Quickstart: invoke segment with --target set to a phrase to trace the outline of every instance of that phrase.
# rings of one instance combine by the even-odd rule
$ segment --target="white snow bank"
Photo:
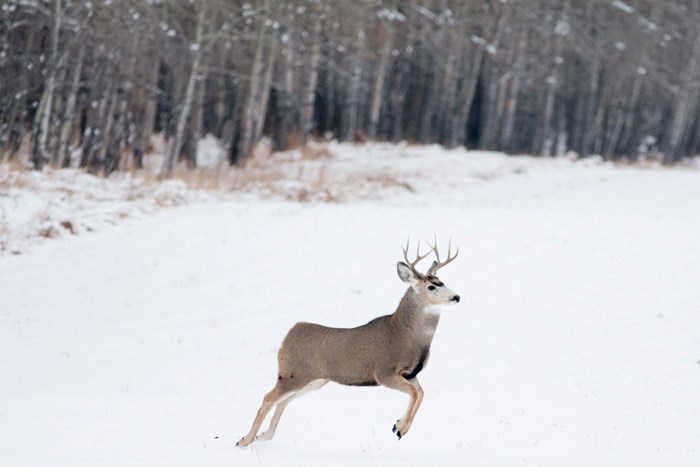
[[[457,149],[448,150],[439,146],[373,143],[360,145],[334,142],[312,143],[308,147],[273,154],[264,141],[244,169],[221,167],[222,145],[209,136],[197,145],[203,158],[212,167],[177,173],[186,179],[156,180],[166,142],[161,138],[152,139],[153,152],[144,159],[146,170],[135,173],[117,173],[107,178],[93,176],[75,169],[32,171],[11,169],[9,165],[0,165],[0,253],[24,253],[46,238],[64,237],[98,230],[127,218],[141,217],[164,207],[172,207],[198,200],[231,198],[351,203],[361,201],[383,200],[398,202],[429,196],[436,202],[450,202],[457,192],[462,197],[482,185],[502,178],[515,180],[548,174],[552,179],[565,180],[573,186],[618,170],[639,171],[634,168],[615,169],[612,163],[606,163],[598,156],[578,160],[574,157],[550,159]],[[696,159],[685,162],[684,169],[697,171],[698,164]],[[667,171],[656,164],[655,169]]]
[[[153,178],[133,176],[128,173],[120,173],[107,178],[93,176],[76,169],[46,170],[42,172],[14,170],[7,165],[0,165],[0,252],[24,253],[43,239],[63,237],[96,231],[108,226],[114,225],[127,218],[142,217],[166,206],[174,206],[188,202],[208,198],[205,193],[188,189],[184,182],[177,180],[158,182]]]

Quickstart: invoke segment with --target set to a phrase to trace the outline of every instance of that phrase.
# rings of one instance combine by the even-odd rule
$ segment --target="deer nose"
[[[460,296],[458,295],[454,295],[456,296],[452,297],[451,301],[455,302],[459,302],[460,300]]]

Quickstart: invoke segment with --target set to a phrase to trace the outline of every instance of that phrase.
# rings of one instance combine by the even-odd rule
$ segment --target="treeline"
[[[181,160],[195,166],[195,144],[204,134],[211,133],[226,143],[231,163],[242,163],[261,136],[269,136],[278,149],[303,144],[309,136],[329,135],[342,140],[400,140],[549,156],[574,151],[582,155],[600,154],[607,158],[634,157],[649,151],[662,154],[667,163],[700,153],[700,0],[301,0],[293,1],[271,0],[4,0],[0,12],[0,155],[6,160],[24,151],[38,170],[46,163],[56,166],[76,165],[108,173],[126,166],[140,166],[154,132],[166,135],[170,146],[162,170],[166,174]]]

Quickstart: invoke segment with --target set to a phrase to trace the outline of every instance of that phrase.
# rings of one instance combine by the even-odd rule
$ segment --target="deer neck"
[[[399,305],[392,318],[401,326],[399,327],[412,334],[421,341],[423,345],[430,345],[438,324],[440,316],[438,309],[429,303],[412,289],[410,286],[401,300]]]

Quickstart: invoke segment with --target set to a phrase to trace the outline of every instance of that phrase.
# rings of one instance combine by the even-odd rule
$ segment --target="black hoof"
[[[402,438],[402,435],[400,431],[398,431],[396,424],[393,427],[392,432],[396,434],[399,440]]]

